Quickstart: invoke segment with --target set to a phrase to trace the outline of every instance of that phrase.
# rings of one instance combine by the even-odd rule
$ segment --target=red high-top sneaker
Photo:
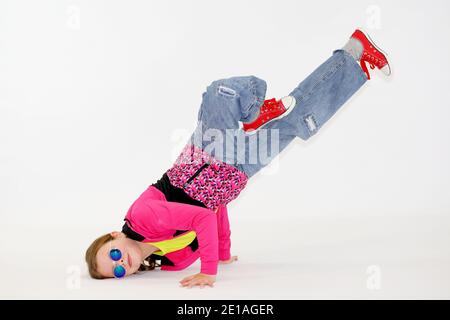
[[[279,100],[277,100],[274,98],[266,100],[264,102],[260,108],[260,112],[257,118],[253,121],[249,123],[243,123],[243,130],[247,133],[251,134],[254,133],[263,126],[275,120],[280,119],[288,115],[295,105],[296,101],[293,96],[286,96]]]
[[[363,50],[362,54],[360,58],[360,63],[361,67],[366,74],[370,81],[370,75],[367,67],[366,62],[369,63],[371,69],[375,69],[375,66],[380,70],[386,75],[389,76],[391,73],[391,69],[389,63],[387,59],[387,55],[378,47],[375,44],[369,36],[361,30],[357,29],[351,37],[360,41],[363,46]]]

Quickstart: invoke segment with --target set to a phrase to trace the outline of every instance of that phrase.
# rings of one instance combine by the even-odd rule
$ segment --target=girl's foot
[[[258,116],[254,121],[247,123],[243,123],[243,130],[247,133],[251,134],[256,132],[259,129],[269,123],[275,120],[280,119],[288,115],[295,105],[297,100],[292,96],[287,96],[277,101],[275,98],[265,100],[260,109],[260,112]]]
[[[389,63],[387,59],[387,55],[378,47],[375,44],[369,36],[361,30],[357,29],[352,35],[350,39],[344,47],[343,49],[353,56],[360,63],[361,67],[366,74],[370,81],[370,75],[366,63],[369,63],[369,65],[372,70],[376,67],[383,72],[387,76],[391,75],[391,69]]]

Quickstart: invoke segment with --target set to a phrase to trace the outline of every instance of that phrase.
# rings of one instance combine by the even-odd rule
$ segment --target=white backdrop
[[[0,241],[2,276],[0,298],[277,298],[450,298],[450,149],[450,59],[449,1],[384,1],[378,0],[308,1],[209,1],[22,0],[0,2]],[[390,54],[394,75],[389,80],[374,72],[373,77],[309,142],[298,140],[291,144],[271,167],[253,178],[238,200],[229,206],[233,235],[233,253],[240,255],[238,264],[221,267],[216,289],[188,291],[176,287],[178,279],[198,271],[198,264],[181,273],[150,272],[120,282],[89,280],[83,260],[85,249],[94,238],[110,230],[120,229],[124,214],[136,197],[168,169],[194,126],[202,92],[212,80],[237,75],[255,75],[268,81],[267,98],[284,96],[346,41],[356,27],[365,27],[377,43]]]

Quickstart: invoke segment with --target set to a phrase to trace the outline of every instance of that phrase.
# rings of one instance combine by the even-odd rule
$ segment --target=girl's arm
[[[231,239],[230,241],[231,231],[228,216],[227,210],[227,206],[220,206],[216,211],[217,220],[218,238],[219,261],[226,261],[230,260],[231,256],[230,250],[231,246]]]
[[[156,200],[150,200],[145,202],[150,210],[146,211],[151,215],[139,220],[152,224],[149,229],[188,230],[195,230],[199,245],[199,251],[201,263],[201,273],[208,275],[216,275],[218,262],[219,258],[217,220],[215,213],[211,210],[196,206],[186,204]]]

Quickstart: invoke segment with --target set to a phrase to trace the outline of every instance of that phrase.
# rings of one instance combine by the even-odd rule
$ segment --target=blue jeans
[[[201,148],[220,160],[233,165],[251,177],[272,160],[296,137],[306,140],[313,136],[352,95],[367,81],[367,77],[352,56],[342,50],[336,50],[331,57],[320,66],[294,89],[289,95],[295,97],[296,103],[291,112],[285,117],[267,124],[254,135],[248,135],[240,127],[239,122],[249,122],[258,116],[260,106],[264,103],[267,86],[265,81],[254,76],[241,76],[217,80],[211,83],[203,94],[202,104],[198,113],[198,124],[190,139],[192,143]]]

